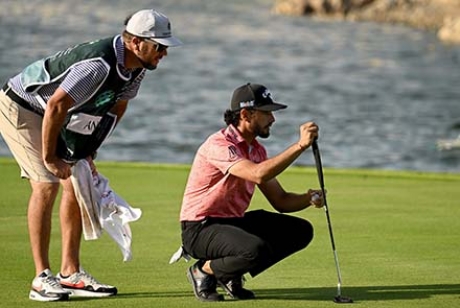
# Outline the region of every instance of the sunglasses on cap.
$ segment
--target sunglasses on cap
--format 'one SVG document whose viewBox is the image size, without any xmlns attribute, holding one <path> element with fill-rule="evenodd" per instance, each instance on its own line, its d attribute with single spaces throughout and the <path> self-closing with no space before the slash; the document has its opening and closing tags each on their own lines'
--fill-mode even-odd
<svg viewBox="0 0 460 308">
<path fill-rule="evenodd" d="M 149 42 L 156 46 L 156 51 L 159 52 L 159 53 L 164 51 L 167 50 L 168 46 L 161 44 L 151 39 L 145 38 L 144 40 Z"/>
</svg>

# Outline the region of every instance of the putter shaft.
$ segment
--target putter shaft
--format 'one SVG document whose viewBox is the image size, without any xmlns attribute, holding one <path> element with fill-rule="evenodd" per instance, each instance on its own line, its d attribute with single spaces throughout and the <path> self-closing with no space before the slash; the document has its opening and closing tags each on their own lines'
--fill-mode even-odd
<svg viewBox="0 0 460 308">
<path fill-rule="evenodd" d="M 340 268 L 335 243 L 333 232 L 332 225 L 329 213 L 329 209 L 327 203 L 324 180 L 322 164 L 318 145 L 316 140 L 312 143 L 312 148 L 315 160 L 320 187 L 323 195 L 324 204 L 324 208 L 326 215 L 331 244 L 337 273 L 338 280 L 337 289 L 337 298 L 341 298 L 341 292 L 342 280 Z"/>
</svg>

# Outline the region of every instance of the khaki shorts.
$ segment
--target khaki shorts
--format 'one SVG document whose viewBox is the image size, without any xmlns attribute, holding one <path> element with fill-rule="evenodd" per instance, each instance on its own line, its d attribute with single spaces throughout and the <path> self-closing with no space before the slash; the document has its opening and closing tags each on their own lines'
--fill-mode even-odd
<svg viewBox="0 0 460 308">
<path fill-rule="evenodd" d="M 22 107 L 17 104 L 1 90 L 0 93 L 0 132 L 5 142 L 9 148 L 21 169 L 21 177 L 30 179 L 37 182 L 45 182 L 54 183 L 59 182 L 59 179 L 46 169 L 42 157 L 42 117 Z"/>
</svg>

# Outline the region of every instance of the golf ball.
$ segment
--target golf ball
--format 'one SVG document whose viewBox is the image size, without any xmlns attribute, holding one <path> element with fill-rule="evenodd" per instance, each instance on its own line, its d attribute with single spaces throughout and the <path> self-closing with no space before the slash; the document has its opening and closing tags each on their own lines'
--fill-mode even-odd
<svg viewBox="0 0 460 308">
<path fill-rule="evenodd" d="M 311 202 L 316 202 L 320 200 L 320 196 L 318 194 L 314 194 L 311 199 L 313 201 Z"/>
</svg>

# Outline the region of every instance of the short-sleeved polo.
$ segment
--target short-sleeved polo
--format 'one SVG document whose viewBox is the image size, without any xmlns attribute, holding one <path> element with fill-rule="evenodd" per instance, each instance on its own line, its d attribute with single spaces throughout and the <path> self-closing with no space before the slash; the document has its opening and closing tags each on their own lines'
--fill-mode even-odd
<svg viewBox="0 0 460 308">
<path fill-rule="evenodd" d="M 255 183 L 236 177 L 228 173 L 229 168 L 238 162 L 244 159 L 248 159 L 256 163 L 266 160 L 267 156 L 265 148 L 255 140 L 249 146 L 234 126 L 230 125 L 228 127 L 212 135 L 200 146 L 195 157 L 185 190 L 180 217 L 180 221 L 194 221 L 201 220 L 207 217 L 242 217 L 249 206 L 252 197 L 255 189 Z"/>
</svg>

